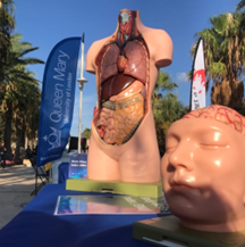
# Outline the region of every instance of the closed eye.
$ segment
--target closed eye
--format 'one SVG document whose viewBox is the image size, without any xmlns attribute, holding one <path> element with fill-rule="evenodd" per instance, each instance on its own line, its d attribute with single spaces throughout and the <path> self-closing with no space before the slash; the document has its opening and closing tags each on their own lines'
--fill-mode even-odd
<svg viewBox="0 0 245 247">
<path fill-rule="evenodd" d="M 200 145 L 199 143 L 200 147 L 209 148 L 215 148 L 213 149 L 223 148 L 230 147 L 228 145 L 215 143 L 216 144 L 204 143 L 200 143 Z"/>
<path fill-rule="evenodd" d="M 166 151 L 171 151 L 175 149 L 178 145 L 180 140 L 179 141 L 179 137 L 174 134 L 170 133 L 168 133 L 166 137 Z"/>
<path fill-rule="evenodd" d="M 166 147 L 166 149 L 167 151 L 175 149 L 176 146 L 169 146 L 171 147 Z"/>
</svg>

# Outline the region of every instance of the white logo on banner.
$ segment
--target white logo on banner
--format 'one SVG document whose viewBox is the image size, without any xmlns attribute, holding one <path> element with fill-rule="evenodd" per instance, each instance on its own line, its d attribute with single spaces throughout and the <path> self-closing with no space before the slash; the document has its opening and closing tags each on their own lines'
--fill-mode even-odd
<svg viewBox="0 0 245 247">
<path fill-rule="evenodd" d="M 48 135 L 48 136 L 46 135 L 43 137 L 44 141 L 47 141 L 51 147 L 47 150 L 53 150 L 51 149 L 59 148 L 61 143 L 61 131 L 53 127 L 50 127 L 52 131 L 53 132 Z"/>
</svg>

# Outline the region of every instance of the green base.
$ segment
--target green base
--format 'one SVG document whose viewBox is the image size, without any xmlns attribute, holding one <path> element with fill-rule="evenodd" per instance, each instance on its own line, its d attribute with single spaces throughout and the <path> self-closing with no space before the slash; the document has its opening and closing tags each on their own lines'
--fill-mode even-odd
<svg viewBox="0 0 245 247">
<path fill-rule="evenodd" d="M 66 183 L 66 190 L 86 191 L 93 192 L 109 192 L 117 194 L 122 194 L 142 197 L 146 197 L 157 198 L 162 196 L 163 195 L 162 190 L 162 183 L 161 181 L 156 183 L 144 184 L 129 183 L 117 181 L 112 181 L 108 182 L 98 181 L 89 180 L 85 178 L 86 179 L 68 179 Z"/>
<path fill-rule="evenodd" d="M 216 233 L 212 232 L 205 232 L 193 230 L 184 227 L 179 224 L 179 219 L 173 216 L 169 216 L 165 217 L 162 217 L 145 220 L 134 223 L 133 230 L 133 237 L 139 240 L 145 241 L 159 246 L 173 246 L 168 244 L 170 242 L 177 244 L 179 244 L 174 246 L 202 247 L 245 247 L 245 231 L 239 232 Z"/>
</svg>

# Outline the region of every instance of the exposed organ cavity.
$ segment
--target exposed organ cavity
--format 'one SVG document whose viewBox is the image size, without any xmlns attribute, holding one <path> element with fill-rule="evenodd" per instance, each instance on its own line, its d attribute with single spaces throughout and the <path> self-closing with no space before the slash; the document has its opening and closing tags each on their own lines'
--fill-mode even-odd
<svg viewBox="0 0 245 247">
<path fill-rule="evenodd" d="M 135 20 L 136 16 L 136 12 L 127 10 L 120 13 L 118 20 L 119 23 L 117 31 L 106 43 L 102 48 L 95 59 L 95 63 L 97 67 L 97 84 L 99 88 L 99 105 L 98 112 L 94 120 L 98 133 L 101 139 L 108 144 L 115 145 L 123 144 L 129 140 L 137 129 L 141 122 L 147 109 L 145 107 L 148 93 L 145 89 L 145 85 L 149 83 L 149 66 L 149 52 L 144 40 L 137 28 Z"/>
<path fill-rule="evenodd" d="M 116 75 L 111 77 L 104 82 L 101 87 L 101 100 L 108 100 L 111 96 L 116 95 L 127 88 L 130 85 L 135 81 L 135 78 L 122 74 L 118 74 Z"/>
<path fill-rule="evenodd" d="M 145 84 L 147 80 L 147 67 L 148 57 L 146 48 L 144 42 L 141 40 L 135 40 L 127 43 L 124 48 L 124 55 L 120 55 L 120 50 L 116 44 L 109 44 L 107 49 L 103 49 L 104 54 L 99 56 L 102 60 L 101 67 L 101 71 L 100 84 L 102 83 L 110 77 L 119 73 L 122 73 L 126 75 L 130 75 L 141 81 L 141 82 Z M 125 62 L 128 65 L 123 69 L 118 67 L 118 64 Z M 119 60 L 124 58 L 121 57 L 124 56 L 127 58 L 127 62 Z"/>
<path fill-rule="evenodd" d="M 103 139 L 106 143 L 111 144 L 115 144 L 116 142 L 116 137 L 115 122 L 114 115 L 115 117 L 115 112 L 116 111 L 105 108 L 102 108 L 100 116 L 100 125 L 103 126 Z"/>
<path fill-rule="evenodd" d="M 132 136 L 136 130 L 140 123 L 143 117 L 144 113 L 144 99 L 141 93 L 138 93 L 132 96 L 121 100 L 111 101 L 107 101 L 103 103 L 102 108 L 100 115 L 99 121 L 97 122 L 98 132 L 100 136 L 106 143 L 111 144 L 115 144 L 119 145 L 129 140 Z"/>
</svg>

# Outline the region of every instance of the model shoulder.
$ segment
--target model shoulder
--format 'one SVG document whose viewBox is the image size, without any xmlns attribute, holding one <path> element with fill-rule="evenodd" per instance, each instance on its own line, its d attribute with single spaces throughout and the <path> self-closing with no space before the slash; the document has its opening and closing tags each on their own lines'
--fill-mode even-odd
<svg viewBox="0 0 245 247">
<path fill-rule="evenodd" d="M 147 28 L 143 33 L 143 35 L 148 46 L 150 53 L 150 55 L 155 64 L 158 68 L 169 66 L 172 62 L 173 50 L 173 44 L 171 39 L 167 32 L 163 30 L 159 29 L 157 29 Z"/>
<path fill-rule="evenodd" d="M 91 73 L 95 74 L 95 69 L 94 60 L 96 56 L 102 47 L 109 38 L 110 37 L 106 37 L 106 38 L 96 41 L 91 45 L 87 53 L 86 60 L 86 71 Z"/>
</svg>

